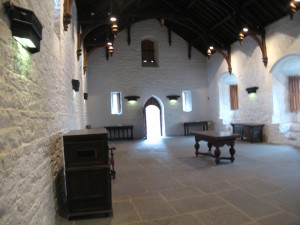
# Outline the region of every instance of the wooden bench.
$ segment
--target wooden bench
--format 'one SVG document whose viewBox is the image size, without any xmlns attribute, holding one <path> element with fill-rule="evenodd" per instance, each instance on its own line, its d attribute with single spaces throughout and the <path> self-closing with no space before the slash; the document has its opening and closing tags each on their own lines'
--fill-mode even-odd
<svg viewBox="0 0 300 225">
<path fill-rule="evenodd" d="M 133 126 L 131 125 L 120 125 L 118 126 L 107 126 L 105 127 L 108 133 L 108 140 L 132 140 L 133 138 Z"/>
<path fill-rule="evenodd" d="M 208 130 L 208 122 L 210 121 L 196 121 L 192 122 L 184 122 L 184 135 L 190 135 L 190 133 L 189 128 L 193 126 L 201 127 L 201 129 L 205 131 L 206 130 Z"/>
</svg>

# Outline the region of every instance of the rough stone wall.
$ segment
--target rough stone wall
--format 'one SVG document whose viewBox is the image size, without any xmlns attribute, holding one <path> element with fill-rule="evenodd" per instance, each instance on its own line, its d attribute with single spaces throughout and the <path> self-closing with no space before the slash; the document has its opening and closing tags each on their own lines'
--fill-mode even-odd
<svg viewBox="0 0 300 225">
<path fill-rule="evenodd" d="M 237 42 L 232 45 L 232 62 L 233 72 L 237 78 L 239 90 L 239 121 L 248 122 L 265 123 L 264 129 L 265 140 L 274 143 L 288 143 L 284 138 L 282 133 L 278 132 L 278 125 L 272 124 L 273 106 L 272 97 L 272 93 L 277 91 L 272 86 L 272 75 L 271 71 L 273 66 L 282 58 L 289 54 L 300 54 L 300 33 L 299 26 L 300 14 L 297 12 L 293 21 L 288 16 L 270 25 L 266 29 L 266 41 L 268 57 L 268 64 L 265 68 L 262 61 L 262 54 L 260 48 L 252 38 L 247 37 L 241 45 Z M 207 74 L 208 78 L 210 103 L 210 107 L 213 119 L 216 123 L 216 128 L 221 129 L 224 127 L 221 123 L 218 107 L 219 97 L 219 93 L 215 91 L 221 75 L 227 71 L 227 64 L 220 54 L 214 54 L 211 58 L 207 65 L 208 70 Z M 245 89 L 254 86 L 258 86 L 259 88 L 255 99 L 249 99 L 248 95 Z"/>
<path fill-rule="evenodd" d="M 71 82 L 73 78 L 82 80 L 81 69 L 81 62 L 77 62 L 76 51 L 76 32 L 75 28 L 76 12 L 73 7 L 73 25 L 69 26 L 69 32 L 63 32 L 62 20 L 59 27 L 55 22 L 55 8 L 54 1 L 44 0 L 37 0 L 29 1 L 21 0 L 13 3 L 27 9 L 33 10 L 43 25 L 43 36 L 40 53 L 31 54 L 21 47 L 12 37 L 10 27 L 10 22 L 2 4 L 0 4 L 0 125 L 0 225 L 30 224 L 45 225 L 62 224 L 67 221 L 59 217 L 59 209 L 62 205 L 57 202 L 61 200 L 61 178 L 63 166 L 62 139 L 62 134 L 69 130 L 83 128 L 87 123 L 82 87 L 79 92 L 73 93 Z M 62 8 L 63 1 L 60 4 Z"/>
<path fill-rule="evenodd" d="M 99 127 L 111 125 L 128 124 L 134 125 L 134 134 L 135 138 L 143 137 L 144 122 L 143 121 L 143 107 L 146 100 L 152 96 L 159 98 L 164 106 L 165 130 L 166 135 L 182 135 L 184 131 L 182 123 L 187 121 L 204 120 L 209 119 L 207 104 L 206 57 L 193 48 L 191 60 L 188 59 L 188 43 L 173 33 L 172 34 L 172 43 L 169 47 L 168 38 L 168 32 L 166 28 L 160 26 L 157 20 L 148 20 L 133 25 L 131 28 L 131 42 L 130 47 L 127 43 L 127 32 L 126 30 L 119 33 L 114 43 L 115 51 L 112 57 L 107 61 L 105 57 L 104 49 L 100 49 L 94 52 L 89 59 L 87 76 L 89 96 L 88 105 L 88 113 L 92 127 Z M 155 40 L 157 44 L 159 67 L 141 67 L 141 41 L 146 37 L 150 37 Z M 140 98 L 136 105 L 129 105 L 123 97 L 123 115 L 110 115 L 110 91 L 121 91 L 123 96 L 132 95 L 138 95 Z M 182 96 L 175 105 L 171 105 L 166 96 L 173 94 L 180 95 L 183 90 L 192 90 L 193 112 L 183 112 L 182 105 Z"/>
</svg>

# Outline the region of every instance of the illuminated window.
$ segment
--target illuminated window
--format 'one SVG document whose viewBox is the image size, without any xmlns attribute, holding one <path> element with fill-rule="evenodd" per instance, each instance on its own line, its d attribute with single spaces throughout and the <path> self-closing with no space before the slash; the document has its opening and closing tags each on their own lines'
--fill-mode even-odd
<svg viewBox="0 0 300 225">
<path fill-rule="evenodd" d="M 157 67 L 157 63 L 155 55 L 155 49 L 154 42 L 150 40 L 144 40 L 141 42 L 142 60 L 142 66 L 145 67 Z"/>
<path fill-rule="evenodd" d="M 122 109 L 121 92 L 111 92 L 111 114 L 115 114 L 119 115 L 122 114 Z"/>
<path fill-rule="evenodd" d="M 191 112 L 192 110 L 192 96 L 191 91 L 187 90 L 183 90 L 185 91 L 182 91 L 182 95 L 183 111 L 186 112 Z"/>
</svg>

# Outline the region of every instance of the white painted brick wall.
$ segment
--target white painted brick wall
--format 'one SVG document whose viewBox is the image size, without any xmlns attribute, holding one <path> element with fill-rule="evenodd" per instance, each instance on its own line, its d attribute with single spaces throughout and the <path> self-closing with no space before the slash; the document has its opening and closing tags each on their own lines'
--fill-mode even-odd
<svg viewBox="0 0 300 225">
<path fill-rule="evenodd" d="M 239 120 L 243 122 L 248 122 L 265 123 L 264 132 L 266 141 L 273 143 L 282 143 L 291 144 L 285 138 L 283 133 L 279 132 L 279 125 L 272 123 L 273 108 L 272 99 L 273 97 L 272 92 L 276 92 L 276 87 L 272 89 L 272 75 L 271 71 L 273 66 L 275 66 L 277 61 L 289 54 L 300 54 L 300 31 L 299 27 L 300 17 L 299 11 L 295 16 L 294 20 L 290 20 L 289 15 L 266 28 L 266 41 L 268 57 L 268 66 L 265 68 L 262 62 L 262 54 L 260 49 L 254 40 L 248 36 L 241 45 L 237 42 L 232 45 L 232 60 L 233 74 L 238 78 L 239 92 Z M 210 103 L 210 110 L 213 120 L 216 124 L 216 129 L 222 129 L 223 127 L 219 118 L 219 98 L 217 90 L 219 78 L 227 71 L 227 65 L 220 54 L 214 54 L 211 58 L 207 65 L 208 84 Z M 249 100 L 245 88 L 253 86 L 258 86 L 257 96 L 254 101 Z M 300 74 L 300 70 L 296 73 Z M 284 106 L 279 106 L 284 108 Z"/>
<path fill-rule="evenodd" d="M 107 125 L 134 124 L 134 134 L 135 138 L 139 138 L 143 137 L 143 107 L 146 100 L 152 96 L 155 96 L 162 100 L 164 107 L 164 115 L 165 119 L 166 135 L 183 135 L 183 122 L 209 119 L 207 104 L 206 57 L 201 54 L 196 50 L 192 48 L 192 56 L 190 60 L 188 58 L 188 44 L 182 39 L 172 32 L 172 46 L 168 45 L 168 33 L 165 27 L 161 27 L 157 20 L 148 20 L 131 26 L 131 46 L 127 45 L 127 31 L 120 32 L 115 41 L 115 53 L 107 62 L 105 55 L 104 49 L 100 49 L 94 52 L 89 59 L 87 76 L 89 97 L 88 103 L 88 111 L 90 122 L 92 127 L 102 127 Z M 141 41 L 145 36 L 149 36 L 153 37 L 157 40 L 159 60 L 159 67 L 153 68 L 143 68 L 141 65 Z M 140 98 L 135 106 L 129 105 L 123 97 L 123 115 L 110 115 L 110 91 L 121 91 L 123 96 L 132 95 L 138 95 Z M 193 111 L 188 113 L 182 111 L 182 98 L 180 98 L 177 105 L 171 105 L 166 97 L 167 95 L 174 94 L 181 95 L 182 90 L 192 90 L 193 106 Z"/>
<path fill-rule="evenodd" d="M 13 3 L 27 9 L 33 10 L 43 25 L 43 35 L 40 52 L 32 55 L 18 45 L 11 35 L 9 20 L 2 4 L 0 4 L 0 96 L 0 221 L 0 225 L 31 224 L 45 225 L 62 224 L 67 221 L 62 219 L 58 215 L 58 209 L 56 187 L 63 167 L 61 135 L 68 130 L 83 128 L 87 123 L 86 113 L 82 88 L 75 95 L 72 90 L 71 78 L 82 80 L 81 67 L 76 57 L 76 31 L 70 26 L 69 32 L 64 32 L 61 19 L 60 39 L 55 32 L 54 19 L 54 1 L 42 0 L 27 1 L 21 0 Z M 76 10 L 73 18 L 76 22 Z"/>
</svg>

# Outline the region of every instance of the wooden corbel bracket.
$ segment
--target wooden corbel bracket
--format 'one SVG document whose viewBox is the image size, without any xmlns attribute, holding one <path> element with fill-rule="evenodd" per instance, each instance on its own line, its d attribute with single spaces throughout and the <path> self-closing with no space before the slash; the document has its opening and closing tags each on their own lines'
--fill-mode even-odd
<svg viewBox="0 0 300 225">
<path fill-rule="evenodd" d="M 231 50 L 230 45 L 227 50 L 227 54 L 225 53 L 223 49 L 216 47 L 213 48 L 222 55 L 226 61 L 228 66 L 228 71 L 230 75 L 232 72 L 231 57 Z"/>
<path fill-rule="evenodd" d="M 249 32 L 248 34 L 251 38 L 255 40 L 255 41 L 258 45 L 260 48 L 262 52 L 262 60 L 264 64 L 265 67 L 267 67 L 268 61 L 266 45 L 265 38 L 265 31 L 263 30 L 260 34 L 252 32 Z M 261 37 L 261 41 L 258 36 L 259 34 Z"/>
<path fill-rule="evenodd" d="M 63 21 L 64 31 L 68 31 L 68 26 L 71 22 L 72 17 L 71 12 L 71 11 L 73 0 L 64 0 L 64 4 L 63 8 L 64 6 Z"/>
<path fill-rule="evenodd" d="M 83 58 L 83 69 L 85 75 L 87 71 L 87 64 L 89 56 L 93 53 L 91 52 L 93 52 L 100 47 L 95 47 L 91 49 L 87 52 L 88 51 L 84 51 Z"/>
<path fill-rule="evenodd" d="M 82 43 L 82 39 L 81 37 L 79 25 L 78 24 L 77 35 L 77 58 L 79 62 L 80 57 L 82 54 L 82 47 L 81 49 Z"/>
</svg>

